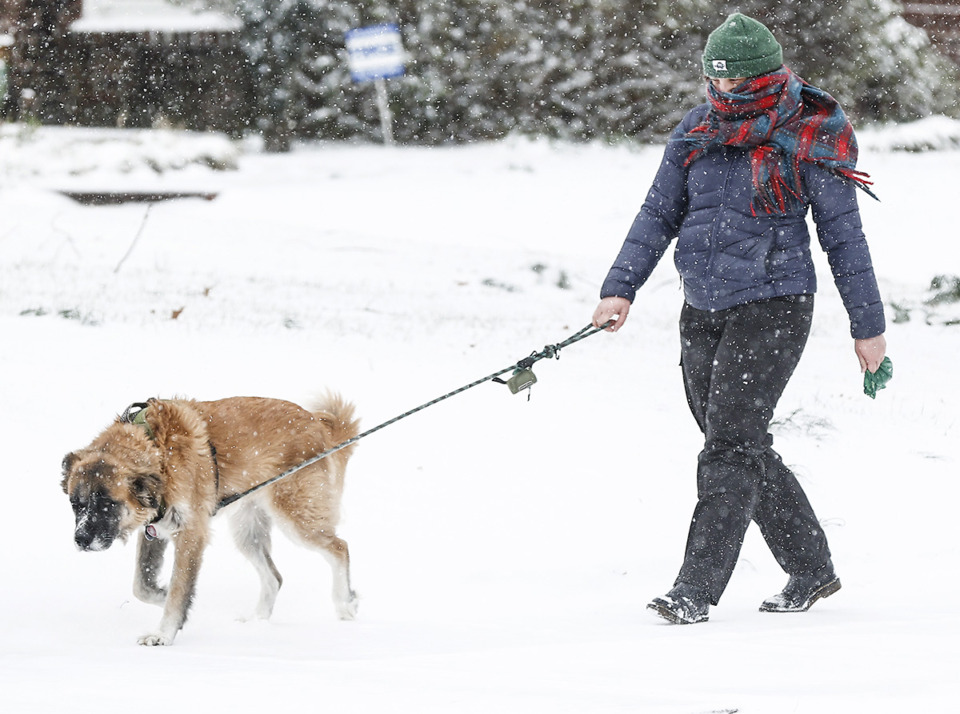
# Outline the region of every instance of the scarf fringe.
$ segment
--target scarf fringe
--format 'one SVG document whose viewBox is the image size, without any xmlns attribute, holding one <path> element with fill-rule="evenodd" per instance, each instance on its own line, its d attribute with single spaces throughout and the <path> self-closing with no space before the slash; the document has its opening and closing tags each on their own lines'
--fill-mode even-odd
<svg viewBox="0 0 960 714">
<path fill-rule="evenodd" d="M 834 171 L 850 180 L 853 184 L 875 200 L 879 202 L 879 197 L 869 187 L 873 185 L 873 181 L 867 180 L 870 178 L 869 174 L 855 170 L 836 167 Z"/>
</svg>

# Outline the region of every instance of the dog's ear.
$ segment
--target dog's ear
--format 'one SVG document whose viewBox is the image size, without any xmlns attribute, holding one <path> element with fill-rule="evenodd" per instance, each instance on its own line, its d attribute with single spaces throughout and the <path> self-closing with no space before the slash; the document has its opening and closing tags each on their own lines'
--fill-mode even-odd
<svg viewBox="0 0 960 714">
<path fill-rule="evenodd" d="M 61 486 L 64 492 L 67 493 L 67 488 L 70 472 L 73 466 L 80 457 L 75 453 L 71 452 L 64 457 L 62 461 L 62 477 Z"/>
<path fill-rule="evenodd" d="M 162 482 L 158 475 L 152 474 L 141 474 L 134 478 L 131 484 L 131 494 L 143 507 L 148 508 L 156 509 L 160 507 Z"/>
</svg>

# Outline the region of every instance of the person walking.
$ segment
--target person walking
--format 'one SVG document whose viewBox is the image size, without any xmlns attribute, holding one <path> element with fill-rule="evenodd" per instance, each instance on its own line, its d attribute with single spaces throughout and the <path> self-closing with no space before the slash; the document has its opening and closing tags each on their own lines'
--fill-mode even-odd
<svg viewBox="0 0 960 714">
<path fill-rule="evenodd" d="M 709 35 L 702 57 L 708 102 L 689 111 L 672 134 L 652 186 L 603 284 L 592 322 L 614 332 L 623 327 L 636 294 L 672 242 L 685 296 L 679 320 L 682 371 L 688 405 L 705 439 L 697 464 L 698 499 L 690 526 L 682 566 L 671 590 L 647 606 L 673 624 L 705 622 L 728 584 L 751 520 L 757 523 L 768 547 L 789 578 L 784 590 L 761 604 L 762 612 L 801 612 L 840 589 L 827 540 L 801 485 L 773 449 L 769 427 L 775 407 L 802 354 L 811 326 L 817 285 L 805 215 L 810 211 L 849 319 L 860 369 L 876 373 L 886 353 L 884 310 L 860 218 L 855 189 L 869 190 L 868 176 L 856 170 L 857 146 L 851 123 L 833 97 L 803 80 L 783 64 L 783 49 L 766 25 L 736 12 Z"/>
</svg>

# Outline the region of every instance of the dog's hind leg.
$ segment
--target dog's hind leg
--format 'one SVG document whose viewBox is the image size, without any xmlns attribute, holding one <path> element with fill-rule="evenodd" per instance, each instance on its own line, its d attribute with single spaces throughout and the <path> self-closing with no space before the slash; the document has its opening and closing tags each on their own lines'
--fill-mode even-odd
<svg viewBox="0 0 960 714">
<path fill-rule="evenodd" d="M 298 480 L 278 484 L 270 504 L 270 511 L 284 531 L 297 542 L 320 551 L 330 564 L 332 571 L 332 594 L 337 615 L 343 620 L 351 620 L 355 618 L 358 608 L 358 597 L 351 587 L 350 576 L 350 557 L 347 543 L 336 535 L 336 525 L 339 519 L 339 503 L 343 464 L 339 463 L 339 473 L 325 474 L 321 465 L 314 465 L 314 472 L 304 471 Z M 324 482 L 329 490 L 324 492 Z"/>
<path fill-rule="evenodd" d="M 333 600 L 339 618 L 343 620 L 353 620 L 356 616 L 358 610 L 359 600 L 350 583 L 350 560 L 347 542 L 333 534 L 328 534 L 319 544 L 332 569 L 333 579 Z"/>
<path fill-rule="evenodd" d="M 142 531 L 138 537 L 137 550 L 137 565 L 135 573 L 133 590 L 135 597 L 148 604 L 163 605 L 167 596 L 167 590 L 158 585 L 157 579 L 162 566 L 167 543 L 166 539 L 159 539 L 148 540 Z"/>
<path fill-rule="evenodd" d="M 267 513 L 257 506 L 244 504 L 232 515 L 231 522 L 234 539 L 237 547 L 253 565 L 259 577 L 261 586 L 260 597 L 254 615 L 257 619 L 267 619 L 271 616 L 278 592 L 282 584 L 282 578 L 271 557 L 271 520 Z"/>
<path fill-rule="evenodd" d="M 353 591 L 350 581 L 350 562 L 349 551 L 346 541 L 336 536 L 332 529 L 324 529 L 317 531 L 309 531 L 299 523 L 296 527 L 299 537 L 307 544 L 320 550 L 331 566 L 332 572 L 332 592 L 334 604 L 339 618 L 343 620 L 353 620 L 357 614 L 359 602 L 357 594 Z"/>
</svg>

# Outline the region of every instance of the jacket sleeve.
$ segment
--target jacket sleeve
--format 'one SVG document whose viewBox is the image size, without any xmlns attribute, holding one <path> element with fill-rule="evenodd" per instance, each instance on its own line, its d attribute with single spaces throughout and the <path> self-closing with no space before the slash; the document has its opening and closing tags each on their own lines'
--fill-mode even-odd
<svg viewBox="0 0 960 714">
<path fill-rule="evenodd" d="M 855 186 L 852 182 L 826 169 L 804 163 L 804 178 L 820 244 L 826 253 L 833 278 L 849 318 L 852 336 L 856 339 L 875 337 L 885 331 L 884 310 L 868 246 L 862 228 Z"/>
<path fill-rule="evenodd" d="M 678 232 L 687 210 L 687 169 L 684 165 L 689 149 L 683 139 L 684 135 L 697 124 L 705 111 L 705 105 L 690 112 L 672 133 L 657 173 L 645 200 L 628 233 L 622 247 L 601 288 L 601 298 L 618 296 L 633 301 L 638 288 L 644 284 Z"/>
</svg>

